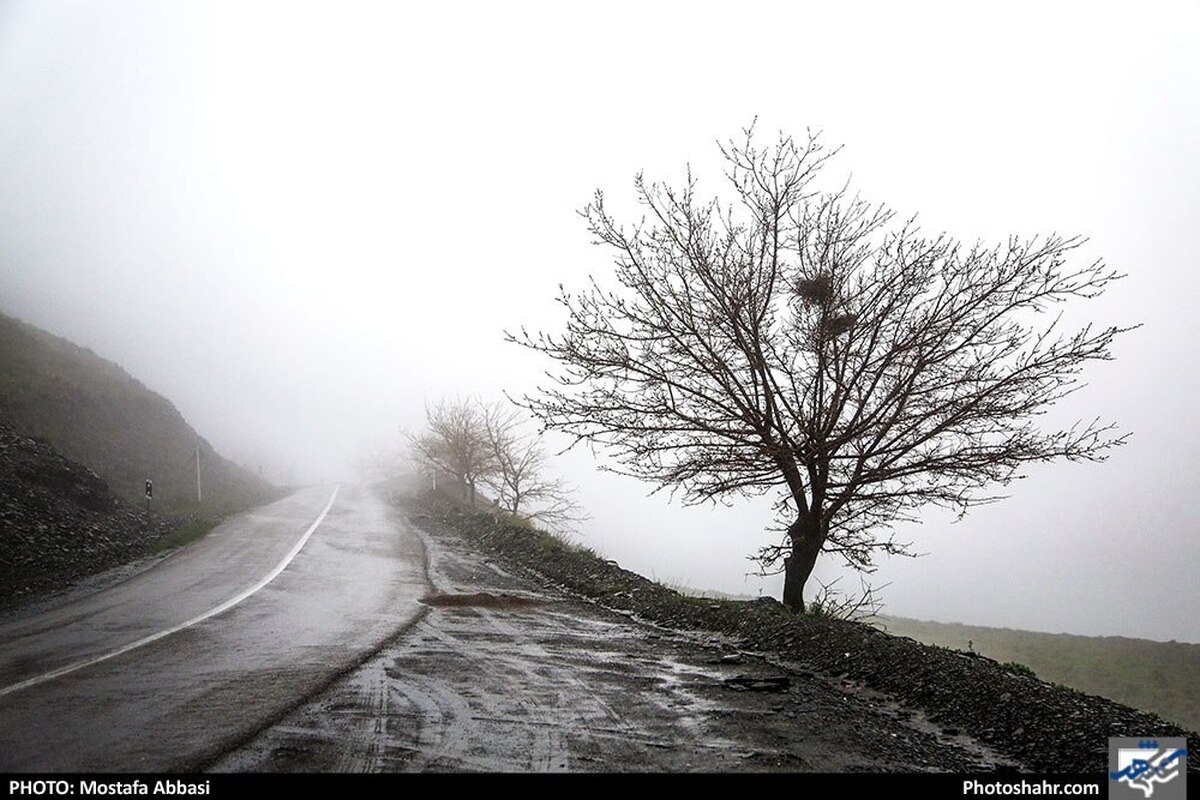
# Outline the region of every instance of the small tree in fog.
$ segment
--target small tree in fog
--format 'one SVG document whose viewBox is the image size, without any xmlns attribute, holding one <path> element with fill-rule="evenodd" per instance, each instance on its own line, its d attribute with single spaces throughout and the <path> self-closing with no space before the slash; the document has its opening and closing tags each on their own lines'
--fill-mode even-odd
<svg viewBox="0 0 1200 800">
<path fill-rule="evenodd" d="M 571 489 L 564 481 L 548 474 L 547 454 L 540 436 L 530 434 L 524 429 L 523 416 L 518 409 L 499 403 L 480 406 L 485 434 L 492 454 L 494 469 L 484 480 L 495 494 L 499 506 L 509 513 L 557 530 L 569 528 L 584 517 Z"/>
<path fill-rule="evenodd" d="M 731 202 L 701 198 L 691 172 L 679 187 L 634 180 L 645 217 L 625 226 L 607 210 L 602 192 L 582 212 L 593 235 L 614 257 L 616 287 L 560 292 L 568 317 L 564 332 L 507 335 L 557 362 L 551 385 L 523 401 L 546 427 L 608 447 L 616 459 L 612 469 L 681 493 L 685 502 L 775 492 L 786 533 L 781 544 L 758 553 L 764 566 L 783 565 L 785 605 L 801 611 L 804 586 L 821 552 L 836 552 L 854 567 L 869 569 L 875 552 L 906 553 L 889 530 L 927 504 L 959 510 L 996 499 L 988 487 L 1009 483 L 1026 463 L 1059 459 L 1097 461 L 1122 440 L 1111 426 L 1093 422 L 1045 431 L 1034 423 L 1047 407 L 1081 386 L 1079 374 L 1086 361 L 1110 359 L 1109 346 L 1119 327 L 1060 332 L 1059 318 L 1045 313 L 1064 301 L 1094 297 L 1119 276 L 1101 263 L 1067 265 L 1081 240 L 1054 235 L 967 246 L 944 235 L 932 236 L 847 192 L 817 193 L 811 184 L 831 154 L 813 136 L 802 142 L 785 137 L 761 149 L 749 130 L 744 140 L 722 147 Z"/>
<path fill-rule="evenodd" d="M 361 479 L 368 482 L 392 481 L 406 474 L 407 462 L 406 454 L 400 448 L 381 446 L 362 450 L 357 457 L 355 463 L 358 472 Z"/>
<path fill-rule="evenodd" d="M 480 487 L 491 490 L 496 506 L 513 515 L 557 529 L 565 529 L 585 518 L 566 483 L 548 474 L 548 459 L 540 437 L 528 433 L 522 424 L 525 417 L 518 409 L 499 402 L 488 403 L 472 398 L 440 401 L 426 407 L 426 429 L 418 435 L 407 434 L 412 454 L 427 471 L 448 476 L 460 486 L 462 499 L 474 505 Z"/>
<path fill-rule="evenodd" d="M 471 400 L 443 400 L 432 405 L 426 404 L 426 429 L 418 435 L 406 434 L 414 457 L 418 463 L 435 474 L 442 473 L 451 477 L 460 487 L 462 500 L 475 504 L 478 484 L 495 469 L 495 462 L 478 402 Z"/>
</svg>

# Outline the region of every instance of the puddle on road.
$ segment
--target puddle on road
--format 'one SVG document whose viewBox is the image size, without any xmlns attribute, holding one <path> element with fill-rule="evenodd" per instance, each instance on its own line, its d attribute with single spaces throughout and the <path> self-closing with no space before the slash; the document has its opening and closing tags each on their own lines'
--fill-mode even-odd
<svg viewBox="0 0 1200 800">
<path fill-rule="evenodd" d="M 530 608 L 545 605 L 546 601 L 534 598 L 504 594 L 495 594 L 484 592 L 465 594 L 451 594 L 437 593 L 424 596 L 418 600 L 423 604 L 434 607 L 463 607 L 501 609 Z"/>
</svg>

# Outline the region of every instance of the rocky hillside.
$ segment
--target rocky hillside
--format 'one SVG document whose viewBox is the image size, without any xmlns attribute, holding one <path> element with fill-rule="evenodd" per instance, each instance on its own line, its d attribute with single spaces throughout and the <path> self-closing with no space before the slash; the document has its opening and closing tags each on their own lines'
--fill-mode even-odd
<svg viewBox="0 0 1200 800">
<path fill-rule="evenodd" d="M 156 508 L 172 510 L 196 511 L 195 452 L 199 444 L 203 481 L 205 513 L 219 513 L 244 508 L 270 497 L 273 489 L 268 484 L 224 458 L 193 430 L 169 401 L 145 387 L 118 366 L 81 347 L 12 318 L 0 314 L 0 419 L 22 434 L 45 440 L 63 455 L 97 472 L 115 495 L 135 503 L 143 497 L 145 478 L 153 479 Z"/>
<path fill-rule="evenodd" d="M 110 492 L 106 483 L 93 471 L 62 456 L 48 444 L 19 434 L 0 422 L 0 608 L 72 582 L 97 571 L 123 564 L 152 550 L 160 538 L 175 528 L 176 522 L 124 502 Z"/>
</svg>

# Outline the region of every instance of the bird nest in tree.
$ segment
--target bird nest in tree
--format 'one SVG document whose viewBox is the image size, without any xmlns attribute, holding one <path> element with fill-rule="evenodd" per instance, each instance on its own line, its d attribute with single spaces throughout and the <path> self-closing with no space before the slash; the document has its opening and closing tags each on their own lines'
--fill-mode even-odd
<svg viewBox="0 0 1200 800">
<path fill-rule="evenodd" d="M 835 337 L 849 330 L 855 323 L 857 319 L 856 315 L 851 313 L 846 313 L 832 316 L 827 319 L 824 326 L 826 335 L 830 337 Z"/>
<path fill-rule="evenodd" d="M 828 276 L 817 276 L 812 278 L 802 278 L 796 281 L 796 292 L 803 300 L 816 304 L 826 303 L 832 296 L 832 282 Z"/>
</svg>

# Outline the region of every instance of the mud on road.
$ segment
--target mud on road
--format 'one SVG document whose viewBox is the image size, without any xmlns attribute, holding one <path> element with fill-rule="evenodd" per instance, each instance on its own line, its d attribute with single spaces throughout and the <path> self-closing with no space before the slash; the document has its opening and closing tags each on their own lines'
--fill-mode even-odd
<svg viewBox="0 0 1200 800">
<path fill-rule="evenodd" d="M 447 532 L 425 531 L 431 585 L 424 614 L 374 656 L 237 749 L 209 765 L 213 771 L 391 772 L 396 771 L 824 771 L 981 771 L 1017 766 L 970 740 L 944 732 L 918 714 L 844 680 L 819 676 L 801 667 L 737 649 L 717 637 L 682 633 L 646 624 L 509 571 Z"/>
</svg>

